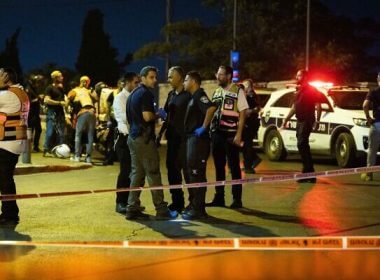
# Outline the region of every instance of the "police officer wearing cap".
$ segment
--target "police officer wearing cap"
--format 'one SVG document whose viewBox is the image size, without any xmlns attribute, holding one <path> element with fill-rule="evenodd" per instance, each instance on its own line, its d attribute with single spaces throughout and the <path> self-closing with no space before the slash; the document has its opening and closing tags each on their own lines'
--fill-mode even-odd
<svg viewBox="0 0 380 280">
<path fill-rule="evenodd" d="M 0 191 L 1 195 L 16 195 L 16 188 L 13 175 L 18 159 L 19 154 L 21 154 L 26 146 L 28 117 L 29 107 L 30 106 L 27 94 L 17 82 L 17 74 L 11 69 L 0 69 Z M 16 225 L 19 221 L 19 209 L 15 200 L 1 201 L 1 206 L 0 225 Z"/>
<path fill-rule="evenodd" d="M 224 181 L 226 178 L 226 172 L 225 167 L 227 162 L 231 172 L 232 179 L 241 179 L 240 158 L 239 159 L 240 149 L 243 145 L 242 134 L 245 122 L 246 111 L 249 107 L 242 87 L 232 82 L 232 77 L 233 71 L 231 67 L 227 66 L 220 66 L 216 74 L 217 81 L 219 86 L 213 94 L 212 101 L 217 107 L 211 125 L 212 153 L 214 159 L 214 163 L 216 171 L 216 181 Z M 232 188 L 233 201 L 229 208 L 242 208 L 242 184 L 234 184 Z M 206 206 L 214 206 L 225 207 L 224 186 L 216 186 L 214 198 L 211 202 L 206 204 Z"/>
<path fill-rule="evenodd" d="M 184 124 L 186 136 L 186 167 L 189 179 L 189 183 L 201 183 L 207 181 L 206 174 L 206 166 L 210 151 L 210 141 L 208 128 L 216 108 L 211 102 L 202 88 L 200 88 L 201 82 L 201 77 L 199 73 L 194 71 L 187 72 L 184 83 L 185 88 L 191 95 L 191 99 L 189 102 L 186 110 Z M 190 200 L 191 198 L 190 204 L 184 211 L 182 215 L 183 219 L 189 220 L 206 218 L 205 203 L 206 187 L 199 187 L 195 188 L 189 188 Z"/>
<path fill-rule="evenodd" d="M 182 171 L 184 176 L 185 182 L 189 182 L 185 170 L 185 153 L 186 139 L 184 131 L 184 119 L 187 106 L 191 97 L 190 93 L 185 90 L 183 85 L 185 76 L 184 70 L 178 66 L 172 66 L 168 72 L 168 82 L 173 88 L 169 93 L 163 109 L 167 114 L 163 127 L 166 131 L 167 146 L 166 165 L 168 172 L 168 180 L 170 185 L 182 184 Z M 184 209 L 184 194 L 182 189 L 169 189 L 172 197 L 172 202 L 169 206 L 170 209 L 180 212 Z"/>
</svg>

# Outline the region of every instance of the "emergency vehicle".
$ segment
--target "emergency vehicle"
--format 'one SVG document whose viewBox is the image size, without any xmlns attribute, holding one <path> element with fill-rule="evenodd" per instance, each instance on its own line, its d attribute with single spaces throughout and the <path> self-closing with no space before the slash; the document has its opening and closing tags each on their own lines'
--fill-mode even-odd
<svg viewBox="0 0 380 280">
<path fill-rule="evenodd" d="M 352 86 L 335 86 L 330 83 L 314 82 L 309 83 L 315 87 L 324 95 L 324 102 L 321 104 L 322 112 L 318 130 L 311 133 L 309 141 L 312 154 L 319 155 L 327 155 L 335 159 L 340 167 L 349 167 L 354 165 L 357 158 L 364 155 L 368 150 L 368 141 L 369 127 L 366 122 L 366 118 L 362 106 L 364 100 L 369 90 L 368 88 L 364 88 Z M 289 153 L 298 153 L 296 134 L 296 118 L 294 115 L 289 122 L 287 128 L 281 129 L 280 128 L 292 105 L 294 100 L 296 90 L 295 85 L 273 92 L 263 109 L 260 117 L 261 125 L 258 131 L 258 143 L 271 161 L 279 161 L 284 160 Z"/>
</svg>

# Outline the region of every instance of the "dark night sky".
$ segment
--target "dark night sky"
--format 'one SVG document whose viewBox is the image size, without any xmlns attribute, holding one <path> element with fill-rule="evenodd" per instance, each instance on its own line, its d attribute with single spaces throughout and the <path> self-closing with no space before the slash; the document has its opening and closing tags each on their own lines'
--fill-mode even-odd
<svg viewBox="0 0 380 280">
<path fill-rule="evenodd" d="M 112 45 L 118 49 L 120 60 L 128 52 L 132 52 L 136 50 L 147 42 L 159 40 L 161 35 L 160 30 L 165 25 L 166 0 L 0 0 L 0 51 L 4 48 L 4 42 L 19 26 L 22 28 L 18 43 L 22 68 L 26 71 L 48 62 L 52 62 L 73 68 L 78 55 L 81 39 L 81 30 L 87 11 L 94 8 L 98 8 L 104 13 L 104 29 L 110 36 Z M 202 6 L 200 0 L 172 0 L 172 21 L 193 18 L 199 18 L 208 25 L 216 23 L 219 17 L 215 11 Z M 128 69 L 135 71 L 148 62 L 140 62 L 129 65 Z M 163 65 L 163 61 L 155 60 L 147 61 L 159 66 Z"/>
<path fill-rule="evenodd" d="M 149 41 L 155 41 L 160 39 L 160 31 L 165 23 L 165 0 L 0 0 L 0 52 L 4 47 L 4 42 L 18 27 L 22 28 L 18 43 L 22 68 L 27 71 L 48 62 L 55 62 L 60 66 L 74 67 L 80 45 L 82 24 L 87 11 L 94 8 L 99 8 L 104 14 L 104 29 L 110 36 L 112 45 L 119 50 L 120 58 L 128 52 L 133 52 Z M 323 0 L 335 13 L 357 18 L 367 16 L 379 19 L 380 1 L 376 0 Z M 200 0 L 172 0 L 173 6 L 173 21 L 194 18 L 198 18 L 203 22 L 209 25 L 215 24 L 219 18 L 217 11 L 203 7 Z M 140 67 L 147 63 L 152 63 L 162 69 L 164 61 L 154 60 L 132 63 L 127 69 L 134 71 L 138 71 Z"/>
</svg>

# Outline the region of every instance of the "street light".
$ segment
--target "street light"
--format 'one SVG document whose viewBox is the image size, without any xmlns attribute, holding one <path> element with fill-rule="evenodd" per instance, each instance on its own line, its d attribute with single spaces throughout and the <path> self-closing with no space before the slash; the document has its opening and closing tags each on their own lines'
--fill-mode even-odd
<svg viewBox="0 0 380 280">
<path fill-rule="evenodd" d="M 238 68 L 240 56 L 239 52 L 236 49 L 236 32 L 237 8 L 237 0 L 234 0 L 234 4 L 233 21 L 233 44 L 232 49 L 230 53 L 230 65 L 233 69 L 233 79 L 232 77 L 233 82 L 235 82 L 239 81 L 239 72 Z"/>
<path fill-rule="evenodd" d="M 309 53 L 310 35 L 310 0 L 307 0 L 307 9 L 306 26 L 306 52 L 305 65 L 305 69 L 308 70 L 309 68 Z"/>
</svg>

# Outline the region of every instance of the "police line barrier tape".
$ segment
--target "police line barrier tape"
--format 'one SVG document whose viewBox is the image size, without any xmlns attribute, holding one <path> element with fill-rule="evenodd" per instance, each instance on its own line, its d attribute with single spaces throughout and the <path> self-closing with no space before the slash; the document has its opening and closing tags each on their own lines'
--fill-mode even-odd
<svg viewBox="0 0 380 280">
<path fill-rule="evenodd" d="M 161 186 L 143 187 L 124 188 L 114 189 L 87 190 L 79 191 L 55 192 L 12 195 L 0 195 L 0 201 L 5 201 L 25 199 L 54 197 L 93 194 L 116 192 L 125 192 L 136 191 L 155 190 L 178 189 L 218 186 L 253 183 L 272 183 L 284 181 L 291 181 L 295 180 L 319 177 L 332 177 L 350 175 L 360 173 L 376 172 L 380 170 L 380 166 L 371 166 L 369 167 L 350 168 L 344 169 L 332 170 L 315 172 L 291 174 L 292 175 L 283 175 L 265 176 L 257 178 L 240 179 L 200 183 L 182 184 Z"/>
<path fill-rule="evenodd" d="M 359 236 L 355 237 L 292 237 L 270 238 L 226 238 L 204 239 L 177 239 L 142 241 L 138 240 L 134 241 L 121 241 L 85 242 L 81 241 L 65 242 L 51 242 L 21 241 L 0 241 L 0 245 L 21 246 L 39 246 L 62 247 L 76 247 L 99 248 L 118 248 L 141 249 L 167 249 L 190 250 L 255 250 L 259 251 L 264 250 L 380 250 L 380 237 L 376 236 Z"/>
</svg>

